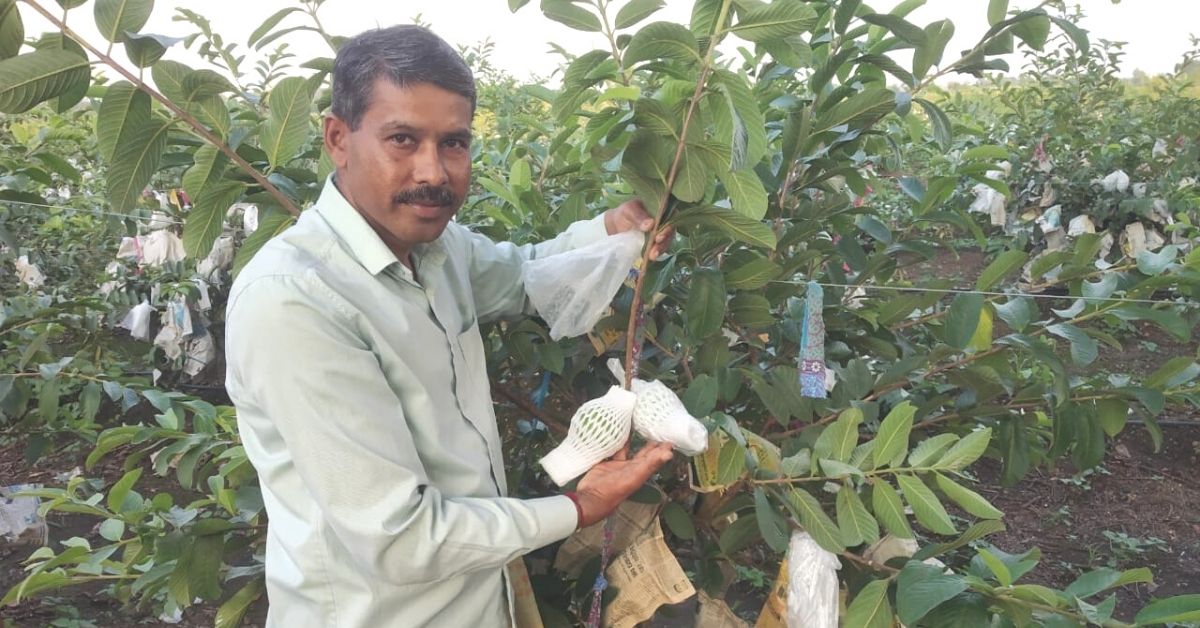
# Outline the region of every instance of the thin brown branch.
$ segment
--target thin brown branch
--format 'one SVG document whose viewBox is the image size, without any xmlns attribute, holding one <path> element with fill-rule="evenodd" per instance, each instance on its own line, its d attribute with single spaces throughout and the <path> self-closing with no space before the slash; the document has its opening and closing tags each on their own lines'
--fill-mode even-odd
<svg viewBox="0 0 1200 628">
<path fill-rule="evenodd" d="M 513 391 L 503 384 L 493 379 L 491 381 L 493 390 L 510 402 L 517 406 L 523 411 L 529 413 L 545 424 L 550 429 L 560 436 L 565 435 L 568 430 L 559 419 L 550 416 L 542 409 L 538 408 L 518 394 Z"/>
<path fill-rule="evenodd" d="M 259 171 L 239 155 L 220 138 L 214 134 L 196 119 L 121 65 L 108 54 L 100 51 L 66 25 L 63 21 L 46 10 L 33 0 L 23 1 L 44 17 L 65 36 L 71 38 L 122 76 L 164 106 L 176 116 L 190 126 L 194 132 L 219 150 L 244 171 L 285 209 L 291 214 L 299 216 L 300 210 L 293 201 L 274 185 Z"/>
</svg>

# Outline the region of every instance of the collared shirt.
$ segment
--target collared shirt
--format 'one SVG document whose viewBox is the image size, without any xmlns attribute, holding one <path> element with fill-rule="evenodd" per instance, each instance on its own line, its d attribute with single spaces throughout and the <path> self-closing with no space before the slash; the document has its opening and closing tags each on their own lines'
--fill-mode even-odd
<svg viewBox="0 0 1200 628">
<path fill-rule="evenodd" d="M 329 179 L 315 207 L 303 213 L 297 224 L 266 244 L 235 280 L 227 308 L 227 389 L 237 408 L 239 429 L 248 457 L 257 469 L 269 520 L 265 558 L 270 626 L 297 628 L 311 626 L 415 628 L 421 626 L 485 628 L 507 624 L 505 563 L 537 548 L 568 537 L 578 521 L 575 506 L 565 495 L 527 500 L 508 498 L 500 443 L 478 322 L 529 313 L 520 270 L 525 260 L 583 246 L 607 235 L 601 217 L 576 224 L 554 240 L 535 245 L 498 244 L 451 221 L 439 240 L 413 249 L 414 273 L 402 264 Z"/>
</svg>

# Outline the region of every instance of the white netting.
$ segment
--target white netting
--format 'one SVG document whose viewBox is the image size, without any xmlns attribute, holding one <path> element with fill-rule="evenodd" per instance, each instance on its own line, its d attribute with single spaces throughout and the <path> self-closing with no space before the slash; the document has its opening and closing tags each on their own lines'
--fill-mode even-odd
<svg viewBox="0 0 1200 628">
<path fill-rule="evenodd" d="M 647 440 L 670 443 L 675 449 L 686 455 L 693 456 L 705 452 L 708 444 L 708 433 L 704 425 L 689 414 L 686 408 L 676 394 L 659 381 L 647 381 L 635 378 L 632 382 L 632 391 L 637 397 L 633 415 L 633 428 Z M 613 358 L 608 361 L 609 369 L 620 382 L 624 382 L 624 371 L 619 360 Z"/>
<path fill-rule="evenodd" d="M 578 336 L 590 331 L 600 319 L 632 267 L 644 244 L 644 233 L 629 231 L 602 240 L 581 248 L 529 261 L 523 266 L 523 276 L 526 292 L 539 314 L 550 326 L 550 334 L 553 339 Z"/>
<path fill-rule="evenodd" d="M 788 571 L 787 610 L 787 624 L 789 628 L 838 628 L 839 588 L 836 571 L 840 566 L 837 556 L 821 548 L 807 532 L 796 530 L 791 536 L 787 558 Z"/>
<path fill-rule="evenodd" d="M 567 437 L 561 444 L 541 459 L 540 463 L 555 483 L 561 486 L 582 474 L 600 462 L 610 457 L 623 447 L 628 440 L 636 395 L 617 386 L 613 386 L 605 396 L 586 402 L 578 409 L 572 418 Z"/>
</svg>

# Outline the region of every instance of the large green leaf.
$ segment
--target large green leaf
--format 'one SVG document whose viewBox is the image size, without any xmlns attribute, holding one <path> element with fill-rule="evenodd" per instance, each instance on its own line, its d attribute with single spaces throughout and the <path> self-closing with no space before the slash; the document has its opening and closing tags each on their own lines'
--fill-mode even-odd
<svg viewBox="0 0 1200 628">
<path fill-rule="evenodd" d="M 969 345 L 980 323 L 984 299 L 983 295 L 972 293 L 961 293 L 955 296 L 945 320 L 944 341 L 955 349 L 964 349 Z"/>
<path fill-rule="evenodd" d="M 926 43 L 925 31 L 919 27 L 898 16 L 890 14 L 868 14 L 861 16 L 862 20 L 870 24 L 883 27 L 913 46 L 920 47 Z"/>
<path fill-rule="evenodd" d="M 221 234 L 227 209 L 243 194 L 244 184 L 235 181 L 231 182 L 227 181 L 205 187 L 200 195 L 194 198 L 194 205 L 188 214 L 183 233 L 183 242 L 187 255 L 197 260 L 206 257 L 212 249 L 214 242 Z"/>
<path fill-rule="evenodd" d="M 149 67 L 163 56 L 168 48 L 183 40 L 182 38 L 169 37 L 164 35 L 127 33 L 124 41 L 127 57 L 139 68 Z"/>
<path fill-rule="evenodd" d="M 133 209 L 153 174 L 158 168 L 167 145 L 168 133 L 173 124 L 171 120 L 153 118 L 140 125 L 132 128 L 127 133 L 123 131 L 113 154 L 111 165 L 108 172 L 108 196 L 113 210 L 119 212 L 127 212 Z"/>
<path fill-rule="evenodd" d="M 769 4 L 756 6 L 742 13 L 740 19 L 729 31 L 745 40 L 758 43 L 773 40 L 781 40 L 804 32 L 810 29 L 816 24 L 817 16 L 816 11 L 808 5 L 797 0 L 777 0 Z"/>
<path fill-rule="evenodd" d="M 599 18 L 593 13 L 575 4 L 569 0 L 541 0 L 540 8 L 547 17 L 574 29 L 587 32 L 599 32 L 603 29 Z"/>
<path fill-rule="evenodd" d="M 766 122 L 747 78 L 740 74 L 724 69 L 717 69 L 712 74 L 711 83 L 719 92 L 717 100 L 724 99 L 723 105 L 714 109 L 718 137 L 730 139 L 730 169 L 736 171 L 757 164 L 767 154 Z"/>
<path fill-rule="evenodd" d="M 1087 366 L 1096 360 L 1099 354 L 1099 347 L 1097 341 L 1089 336 L 1085 331 L 1069 323 L 1060 323 L 1046 327 L 1046 331 L 1054 335 L 1068 340 L 1073 361 L 1080 366 Z"/>
<path fill-rule="evenodd" d="M 830 459 L 839 462 L 848 462 L 858 441 L 858 428 L 864 417 L 862 411 L 857 408 L 851 408 L 842 412 L 836 421 L 826 427 L 815 443 L 813 449 L 814 459 Z"/>
<path fill-rule="evenodd" d="M 293 13 L 302 11 L 303 9 L 299 7 L 285 7 L 270 16 L 257 28 L 253 31 L 247 39 L 246 46 L 253 46 L 276 27 L 279 23 L 289 15 Z"/>
<path fill-rule="evenodd" d="M 933 532 L 940 534 L 955 534 L 956 530 L 945 509 L 931 489 L 918 477 L 906 475 L 897 475 L 896 479 L 918 522 L 923 526 Z"/>
<path fill-rule="evenodd" d="M 622 29 L 630 27 L 634 25 L 660 9 L 666 5 L 665 0 L 631 0 L 618 11 L 614 21 L 614 25 L 616 29 Z"/>
<path fill-rule="evenodd" d="M 258 229 L 247 238 L 239 249 L 234 261 L 232 272 L 236 276 L 245 266 L 269 240 L 282 233 L 295 222 L 295 218 L 287 213 L 276 209 L 272 209 L 260 215 Z"/>
<path fill-rule="evenodd" d="M 109 86 L 105 92 L 97 115 L 95 129 L 98 149 L 102 158 L 107 161 L 111 161 L 117 146 L 123 143 L 134 130 L 149 125 L 151 113 L 151 101 L 150 96 L 127 81 L 120 81 Z"/>
<path fill-rule="evenodd" d="M 874 580 L 862 588 L 851 603 L 847 610 L 844 625 L 848 627 L 859 628 L 890 628 L 893 624 L 893 616 L 887 593 L 890 584 L 890 580 Z"/>
<path fill-rule="evenodd" d="M 627 67 L 639 62 L 654 59 L 668 59 L 686 62 L 699 62 L 701 59 L 696 38 L 689 30 L 681 25 L 669 22 L 654 22 L 643 27 L 635 34 L 626 49 L 622 60 Z"/>
<path fill-rule="evenodd" d="M 183 104 L 186 100 L 184 95 L 183 80 L 194 71 L 184 64 L 169 60 L 162 60 L 151 66 L 151 76 L 155 85 L 162 94 L 170 100 L 178 104 Z"/>
<path fill-rule="evenodd" d="M 961 439 L 948 450 L 934 466 L 938 470 L 957 471 L 962 470 L 980 458 L 986 450 L 992 436 L 992 428 L 988 427 L 981 430 L 974 431 Z"/>
<path fill-rule="evenodd" d="M 873 468 L 900 465 L 908 451 L 909 437 L 913 426 L 915 413 L 917 408 L 906 400 L 893 408 L 881 423 L 879 430 L 874 440 L 875 446 L 873 454 L 874 464 Z"/>
<path fill-rule="evenodd" d="M 109 42 L 118 43 L 124 38 L 126 32 L 137 32 L 146 24 L 153 10 L 153 0 L 96 0 L 94 7 L 94 12 L 97 28 L 102 36 Z"/>
<path fill-rule="evenodd" d="M 17 0 L 0 0 L 0 59 L 6 59 L 17 55 L 24 41 L 24 25 L 17 7 Z"/>
<path fill-rule="evenodd" d="M 683 229 L 695 226 L 711 227 L 720 231 L 734 239 L 752 245 L 770 249 L 774 249 L 777 243 L 776 235 L 767 224 L 748 218 L 729 209 L 714 207 L 697 207 L 678 213 L 670 222 L 677 227 Z"/>
<path fill-rule="evenodd" d="M 254 578 L 221 605 L 216 614 L 215 621 L 215 628 L 236 628 L 241 625 L 242 619 L 252 603 L 262 595 L 262 579 Z"/>
<path fill-rule="evenodd" d="M 904 567 L 897 578 L 897 610 L 899 618 L 905 625 L 912 626 L 918 625 L 919 620 L 936 607 L 966 590 L 967 584 L 962 577 L 944 573 L 942 568 L 916 561 L 910 561 Z"/>
<path fill-rule="evenodd" d="M 12 114 L 25 112 L 34 106 L 65 93 L 89 76 L 89 61 L 70 51 L 46 49 L 20 55 L 0 61 L 0 112 Z"/>
<path fill-rule="evenodd" d="M 269 118 L 260 126 L 260 143 L 273 169 L 289 161 L 308 140 L 311 120 L 312 99 L 306 81 L 300 77 L 290 77 L 282 80 L 272 89 L 268 99 L 270 113 Z"/>
<path fill-rule="evenodd" d="M 1189 594 L 1158 600 L 1144 607 L 1135 617 L 1138 626 L 1162 625 L 1162 624 L 1200 621 L 1200 594 Z"/>
<path fill-rule="evenodd" d="M 805 530 L 811 535 L 814 541 L 824 549 L 835 554 L 845 550 L 845 545 L 841 538 L 840 530 L 830 517 L 825 513 L 817 499 L 807 492 L 793 487 L 788 491 L 786 503 Z"/>
<path fill-rule="evenodd" d="M 933 128 L 933 134 L 936 142 L 941 150 L 948 151 L 952 148 L 953 132 L 953 126 L 947 115 L 938 106 L 927 100 L 922 98 L 914 98 L 913 101 L 919 104 L 923 109 L 930 120 Z"/>
<path fill-rule="evenodd" d="M 679 165 L 676 171 L 671 193 L 681 201 L 692 203 L 701 201 L 704 197 L 709 184 L 712 178 L 712 174 L 706 166 L 705 161 L 698 153 L 696 149 L 689 145 L 681 152 Z"/>
<path fill-rule="evenodd" d="M 950 479 L 940 474 L 935 474 L 936 482 L 940 490 L 964 510 L 969 513 L 983 519 L 1000 519 L 1005 514 L 997 509 L 982 496 L 975 492 L 954 482 Z"/>
<path fill-rule="evenodd" d="M 879 478 L 872 483 L 872 503 L 875 516 L 892 535 L 899 538 L 908 539 L 916 538 L 908 522 L 906 513 L 899 494 L 886 480 Z"/>
<path fill-rule="evenodd" d="M 881 118 L 894 110 L 896 106 L 896 94 L 888 89 L 880 87 L 872 87 L 841 101 L 828 110 L 821 113 L 814 125 L 815 131 L 822 131 L 847 124 L 851 130 L 860 130 L 871 126 Z"/>
<path fill-rule="evenodd" d="M 953 36 L 955 29 L 954 24 L 949 20 L 941 20 L 928 25 L 924 28 L 925 42 L 915 49 L 913 57 L 913 74 L 916 79 L 922 79 L 933 66 L 940 63 L 946 47 Z"/>
<path fill-rule="evenodd" d="M 1020 250 L 1009 250 L 1002 253 L 982 271 L 974 289 L 981 291 L 990 291 L 1004 278 L 1020 269 L 1028 259 L 1028 253 Z"/>
<path fill-rule="evenodd" d="M 193 199 L 198 199 L 206 188 L 222 179 L 226 166 L 229 161 L 228 157 L 211 144 L 205 144 L 194 152 L 194 164 L 183 174 L 182 181 L 185 192 Z"/>
<path fill-rule="evenodd" d="M 850 486 L 843 486 L 838 493 L 836 501 L 836 516 L 842 539 L 845 544 L 852 547 L 865 543 L 874 543 L 880 538 L 878 523 L 867 510 L 854 488 Z"/>
<path fill-rule="evenodd" d="M 728 192 L 732 208 L 738 213 L 753 220 L 760 221 L 765 217 L 768 205 L 768 194 L 761 180 L 752 168 L 738 171 L 718 170 L 717 175 Z"/>
<path fill-rule="evenodd" d="M 718 332 L 724 319 L 726 308 L 726 293 L 723 275 L 718 270 L 701 268 L 695 271 L 691 277 L 686 308 L 688 330 L 693 338 L 701 339 Z"/>
<path fill-rule="evenodd" d="M 755 515 L 763 538 L 774 551 L 782 553 L 787 551 L 789 538 L 789 527 L 786 520 L 771 504 L 765 491 L 760 487 L 755 489 L 754 493 Z"/>
<path fill-rule="evenodd" d="M 87 95 L 88 90 L 91 86 L 91 77 L 89 72 L 79 74 L 75 82 L 64 90 L 59 96 L 49 101 L 50 105 L 59 113 L 64 113 L 77 104 Z M 66 51 L 87 60 L 87 53 L 76 41 L 59 33 L 45 33 L 33 44 L 36 50 L 53 50 Z"/>
</svg>

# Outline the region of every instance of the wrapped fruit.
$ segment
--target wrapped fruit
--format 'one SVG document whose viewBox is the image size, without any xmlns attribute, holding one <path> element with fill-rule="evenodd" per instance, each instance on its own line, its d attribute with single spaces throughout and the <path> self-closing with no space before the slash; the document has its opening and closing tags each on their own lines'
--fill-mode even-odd
<svg viewBox="0 0 1200 628">
<path fill-rule="evenodd" d="M 605 396 L 584 403 L 572 417 L 567 437 L 561 444 L 541 459 L 540 463 L 555 483 L 561 486 L 582 474 L 598 463 L 610 457 L 622 448 L 628 440 L 637 395 L 614 385 Z"/>
</svg>

